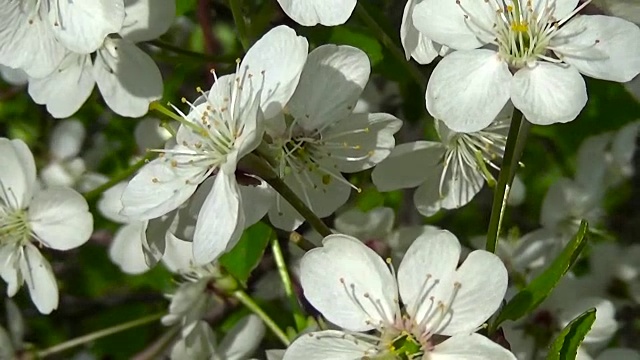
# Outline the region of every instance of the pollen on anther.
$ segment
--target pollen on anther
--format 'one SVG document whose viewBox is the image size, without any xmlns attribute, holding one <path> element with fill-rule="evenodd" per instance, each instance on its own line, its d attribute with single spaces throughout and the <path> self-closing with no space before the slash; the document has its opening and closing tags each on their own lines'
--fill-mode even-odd
<svg viewBox="0 0 640 360">
<path fill-rule="evenodd" d="M 153 177 L 152 180 L 153 183 L 158 183 L 159 181 L 159 179 L 155 177 Z"/>
</svg>

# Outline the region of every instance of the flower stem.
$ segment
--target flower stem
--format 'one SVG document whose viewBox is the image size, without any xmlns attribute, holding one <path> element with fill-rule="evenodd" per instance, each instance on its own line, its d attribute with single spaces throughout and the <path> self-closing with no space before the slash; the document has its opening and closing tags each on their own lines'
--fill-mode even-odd
<svg viewBox="0 0 640 360">
<path fill-rule="evenodd" d="M 87 343 L 98 339 L 104 337 L 153 322 L 161 318 L 165 313 L 161 313 L 148 316 L 125 323 L 101 330 L 76 338 L 62 343 L 41 351 L 37 352 L 37 357 L 41 358 Z"/>
<path fill-rule="evenodd" d="M 238 37 L 243 48 L 246 52 L 250 47 L 245 19 L 242 13 L 242 5 L 241 0 L 229 0 L 229 6 L 232 12 L 232 14 L 238 33 Z"/>
<path fill-rule="evenodd" d="M 305 317 L 301 308 L 296 294 L 293 289 L 293 285 L 285 262 L 281 247 L 279 243 L 278 239 L 275 235 L 271 241 L 271 247 L 277 267 L 281 279 L 284 287 L 285 293 L 290 303 L 290 305 L 293 311 L 293 316 L 298 332 L 303 331 L 306 326 Z"/>
<path fill-rule="evenodd" d="M 510 190 L 524 147 L 529 130 L 530 124 L 523 116 L 522 112 L 515 107 L 508 135 L 503 159 L 494 194 L 489 225 L 487 236 L 486 250 L 495 253 L 503 219 Z"/>
<path fill-rule="evenodd" d="M 178 47 L 159 40 L 153 40 L 146 43 L 168 51 L 190 58 L 199 60 L 203 62 L 211 62 L 223 64 L 234 64 L 237 56 L 226 55 L 220 56 L 213 56 L 203 53 L 195 52 Z"/>
<path fill-rule="evenodd" d="M 307 239 L 299 233 L 295 231 L 292 231 L 289 235 L 289 241 L 297 246 L 306 252 L 316 247 L 316 245 Z"/>
<path fill-rule="evenodd" d="M 427 80 L 426 76 L 412 63 L 406 59 L 404 53 L 400 48 L 377 22 L 370 14 L 362 3 L 363 2 L 358 2 L 356 6 L 356 12 L 365 24 L 370 28 L 377 39 L 387 48 L 400 64 L 402 64 L 411 76 L 414 81 L 422 88 L 426 87 Z"/>
<path fill-rule="evenodd" d="M 289 346 L 291 342 L 283 330 L 276 324 L 274 320 L 270 318 L 247 293 L 242 290 L 236 290 L 231 294 L 237 299 L 245 306 L 255 314 L 262 319 L 265 324 L 280 340 L 285 346 Z"/>
<path fill-rule="evenodd" d="M 115 175 L 107 182 L 83 194 L 86 200 L 91 200 L 100 195 L 107 190 L 124 180 L 130 177 L 134 173 L 156 156 L 156 154 L 152 152 L 147 152 L 145 156 L 137 162 L 125 170 Z"/>
<path fill-rule="evenodd" d="M 267 162 L 268 158 L 266 154 L 261 154 L 262 158 L 252 154 L 249 154 L 242 159 L 240 166 L 246 166 L 249 171 L 255 174 L 264 180 L 292 206 L 320 235 L 324 237 L 333 234 L 330 229 L 305 203 L 282 179 L 280 179 Z"/>
</svg>

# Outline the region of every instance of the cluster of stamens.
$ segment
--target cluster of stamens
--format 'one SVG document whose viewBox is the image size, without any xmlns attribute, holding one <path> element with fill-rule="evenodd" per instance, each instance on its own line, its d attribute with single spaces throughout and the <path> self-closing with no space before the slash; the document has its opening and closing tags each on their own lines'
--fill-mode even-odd
<svg viewBox="0 0 640 360">
<path fill-rule="evenodd" d="M 457 0 L 456 2 L 462 9 L 465 19 L 469 24 L 469 28 L 478 32 L 478 39 L 492 39 L 488 41 L 496 46 L 501 57 L 512 67 L 516 69 L 533 65 L 536 61 L 541 60 L 557 63 L 562 62 L 561 55 L 556 52 L 552 53 L 555 49 L 550 45 L 551 41 L 557 34 L 561 27 L 570 20 L 592 0 L 584 2 L 562 19 L 556 19 L 554 15 L 556 8 L 556 0 L 547 0 L 536 8 L 531 0 L 485 0 L 486 6 L 490 6 L 495 13 L 495 20 L 490 27 L 467 10 L 463 3 L 466 0 Z M 597 40 L 590 46 L 597 44 Z"/>
</svg>

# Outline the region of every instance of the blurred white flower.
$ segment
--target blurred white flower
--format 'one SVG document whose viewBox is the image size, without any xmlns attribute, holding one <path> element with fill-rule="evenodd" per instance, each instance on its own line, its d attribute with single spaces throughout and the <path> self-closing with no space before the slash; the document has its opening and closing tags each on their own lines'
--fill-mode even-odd
<svg viewBox="0 0 640 360">
<path fill-rule="evenodd" d="M 391 115 L 384 113 L 353 113 L 353 109 L 367 82 L 370 72 L 369 60 L 363 51 L 349 46 L 322 45 L 312 51 L 308 57 L 295 92 L 288 103 L 285 112 L 267 123 L 269 139 L 265 151 L 270 152 L 277 162 L 275 170 L 284 181 L 306 204 L 319 217 L 329 216 L 346 201 L 353 186 L 340 173 L 353 173 L 371 168 L 387 156 L 396 143 L 393 134 L 399 130 L 402 121 Z M 295 230 L 305 219 L 285 200 L 278 195 L 274 206 L 269 210 L 269 219 L 275 226 L 285 230 Z"/>
<path fill-rule="evenodd" d="M 393 149 L 389 157 L 376 166 L 372 173 L 372 181 L 381 192 L 419 186 L 414 195 L 414 202 L 419 212 L 425 216 L 432 216 L 441 209 L 454 209 L 467 205 L 480 190 L 490 175 L 486 166 L 498 169 L 494 162 L 502 158 L 511 117 L 510 113 L 511 109 L 508 105 L 495 121 L 488 127 L 480 131 L 468 133 L 459 133 L 449 129 L 444 123 L 437 121 L 436 125 L 440 138 L 440 142 L 422 141 L 402 144 Z"/>
<path fill-rule="evenodd" d="M 264 335 L 265 329 L 264 325 L 260 319 L 255 315 L 248 315 L 240 320 L 232 327 L 218 345 L 216 339 L 210 325 L 203 321 L 198 322 L 192 332 L 188 335 L 178 340 L 174 345 L 171 352 L 170 357 L 173 360 L 193 359 L 194 360 L 246 360 L 257 349 Z"/>
<path fill-rule="evenodd" d="M 588 2 L 579 5 L 577 0 L 511 0 L 504 2 L 433 0 L 416 4 L 413 14 L 414 23 L 418 30 L 434 41 L 458 50 L 443 58 L 438 64 L 429 80 L 426 92 L 426 107 L 433 116 L 444 121 L 452 130 L 468 132 L 477 131 L 489 125 L 509 99 L 531 123 L 543 125 L 568 122 L 575 119 L 587 102 L 586 86 L 581 74 L 595 78 L 619 82 L 628 82 L 640 72 L 640 27 L 630 22 L 619 18 L 600 15 L 576 15 Z"/>
<path fill-rule="evenodd" d="M 96 51 L 101 45 L 108 34 L 116 33 L 123 27 L 124 11 L 123 0 L 106 1 L 98 0 L 89 0 L 77 2 L 50 0 L 35 1 L 31 0 L 3 1 L 0 5 L 0 64 L 23 70 L 31 77 L 40 78 L 49 75 L 57 68 L 67 51 L 86 54 Z"/>
<path fill-rule="evenodd" d="M 0 326 L 0 359 L 5 360 L 9 360 L 16 359 L 19 352 L 24 349 L 24 344 L 23 340 L 25 332 L 25 324 L 19 308 L 17 306 L 11 299 L 7 298 L 5 300 L 6 316 L 7 330 Z"/>
<path fill-rule="evenodd" d="M 58 307 L 58 288 L 51 266 L 33 243 L 59 250 L 68 250 L 84 244 L 93 232 L 93 219 L 85 199 L 78 193 L 70 188 L 58 187 L 39 189 L 36 179 L 36 169 L 33 156 L 25 143 L 20 140 L 11 140 L 0 137 L 0 151 L 3 155 L 0 159 L 0 232 L 0 275 L 7 284 L 8 296 L 14 296 L 26 280 L 33 303 L 41 313 L 48 314 Z"/>
<path fill-rule="evenodd" d="M 510 352 L 483 336 L 474 333 L 493 313 L 500 305 L 507 287 L 507 273 L 501 261 L 494 255 L 483 250 L 473 251 L 459 268 L 461 248 L 455 236 L 445 230 L 422 234 L 413 242 L 399 267 L 396 280 L 395 274 L 377 254 L 357 239 L 344 235 L 331 235 L 325 238 L 322 246 L 306 253 L 301 262 L 301 283 L 306 299 L 331 322 L 344 329 L 319 331 L 300 336 L 286 351 L 284 359 L 289 360 L 351 359 L 364 357 L 390 356 L 408 358 L 464 358 L 470 356 L 479 359 L 516 359 Z M 444 341 L 436 335 L 449 336 Z"/>
<path fill-rule="evenodd" d="M 117 30 L 109 32 L 120 35 L 103 38 L 93 56 L 87 52 L 68 51 L 56 71 L 45 77 L 30 79 L 28 91 L 35 102 L 46 106 L 49 113 L 54 117 L 61 118 L 70 116 L 78 110 L 91 94 L 96 83 L 107 105 L 118 115 L 130 117 L 139 117 L 147 113 L 149 104 L 162 96 L 163 87 L 161 73 L 152 58 L 136 46 L 135 43 L 155 39 L 168 30 L 175 16 L 175 0 L 125 0 L 125 20 Z"/>
<path fill-rule="evenodd" d="M 326 26 L 331 26 L 340 25 L 346 22 L 351 15 L 357 3 L 357 0 L 277 0 L 284 12 L 292 19 L 303 26 L 312 26 L 319 24 Z"/>
</svg>

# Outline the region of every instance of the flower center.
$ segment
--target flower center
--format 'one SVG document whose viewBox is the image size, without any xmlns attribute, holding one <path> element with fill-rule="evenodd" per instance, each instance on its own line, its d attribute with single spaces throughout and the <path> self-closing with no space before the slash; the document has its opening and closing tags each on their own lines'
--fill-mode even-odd
<svg viewBox="0 0 640 360">
<path fill-rule="evenodd" d="M 395 338 L 388 346 L 391 354 L 395 355 L 397 359 L 406 360 L 415 359 L 422 356 L 424 353 L 422 346 L 413 335 L 405 331 L 403 331 L 400 335 Z"/>
<path fill-rule="evenodd" d="M 557 63 L 562 61 L 549 52 L 554 50 L 550 45 L 551 40 L 557 33 L 560 28 L 592 0 L 587 0 L 562 19 L 555 18 L 557 0 L 548 0 L 534 4 L 533 0 L 484 0 L 485 4 L 491 8 L 491 12 L 496 13 L 492 25 L 480 20 L 475 13 L 469 12 L 462 3 L 463 0 L 457 0 L 470 27 L 476 31 L 480 39 L 492 39 L 487 41 L 497 46 L 499 55 L 513 68 L 517 69 L 535 64 L 538 59 Z"/>
<path fill-rule="evenodd" d="M 9 245 L 27 242 L 29 241 L 31 233 L 26 210 L 18 209 L 16 211 L 4 206 L 0 206 L 0 246 L 5 245 Z"/>
</svg>

